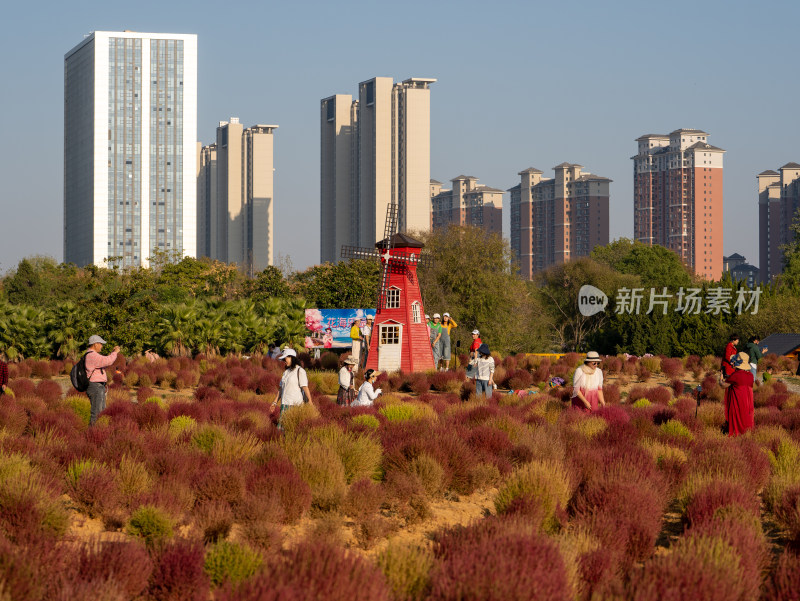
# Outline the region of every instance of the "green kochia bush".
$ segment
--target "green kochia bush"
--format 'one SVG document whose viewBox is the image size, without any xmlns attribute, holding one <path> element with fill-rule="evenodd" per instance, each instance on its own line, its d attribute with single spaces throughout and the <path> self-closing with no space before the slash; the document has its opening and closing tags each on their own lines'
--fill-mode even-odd
<svg viewBox="0 0 800 601">
<path fill-rule="evenodd" d="M 171 537 L 173 532 L 173 525 L 171 520 L 164 511 L 156 507 L 144 505 L 140 507 L 132 513 L 128 523 L 127 530 L 129 534 L 140 537 L 150 546 L 167 539 Z"/>
<path fill-rule="evenodd" d="M 495 506 L 498 514 L 508 513 L 526 506 L 541 518 L 543 528 L 547 531 L 554 531 L 558 525 L 555 516 L 557 508 L 565 509 L 571 495 L 570 477 L 562 466 L 554 462 L 533 461 L 515 470 L 500 489 L 495 499 Z"/>
<path fill-rule="evenodd" d="M 233 542 L 221 541 L 211 546 L 205 555 L 204 570 L 213 585 L 218 586 L 226 581 L 236 585 L 254 575 L 262 563 L 262 558 L 258 553 L 245 546 Z"/>
</svg>

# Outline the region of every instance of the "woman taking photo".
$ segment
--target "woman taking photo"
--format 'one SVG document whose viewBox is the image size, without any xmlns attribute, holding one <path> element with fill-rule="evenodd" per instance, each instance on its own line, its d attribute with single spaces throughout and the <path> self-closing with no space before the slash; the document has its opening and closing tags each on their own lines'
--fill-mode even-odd
<svg viewBox="0 0 800 601">
<path fill-rule="evenodd" d="M 280 410 L 278 426 L 282 430 L 282 418 L 287 408 L 298 406 L 310 400 L 310 396 L 307 373 L 299 364 L 295 350 L 287 347 L 278 358 L 285 362 L 285 370 L 281 378 L 278 394 L 272 404 L 273 408 L 280 401 Z"/>
<path fill-rule="evenodd" d="M 339 373 L 339 387 L 337 397 L 337 404 L 341 406 L 349 406 L 353 401 L 355 397 L 354 378 L 353 370 L 358 361 L 351 355 L 345 359 L 344 364 Z"/>
<path fill-rule="evenodd" d="M 379 387 L 376 391 L 374 388 L 374 384 L 380 372 L 370 369 L 369 369 L 364 373 L 365 380 L 359 389 L 357 399 L 351 406 L 371 406 L 382 392 L 382 391 Z"/>
<path fill-rule="evenodd" d="M 731 363 L 735 368 L 733 373 L 726 378 L 720 378 L 719 385 L 725 390 L 724 407 L 725 418 L 728 425 L 728 436 L 736 436 L 744 433 L 754 428 L 754 407 L 753 388 L 754 378 L 751 372 L 750 355 L 746 352 L 741 352 L 732 358 Z"/>
<path fill-rule="evenodd" d="M 575 370 L 573 381 L 572 406 L 587 412 L 595 411 L 601 406 L 605 406 L 603 391 L 603 374 L 599 367 L 601 360 L 599 354 L 594 351 L 589 351 L 586 356 L 584 364 Z"/>
<path fill-rule="evenodd" d="M 445 312 L 443 315 L 441 326 L 441 337 L 440 341 L 441 349 L 441 366 L 440 368 L 442 371 L 450 369 L 451 353 L 451 330 L 459 325 L 453 320 L 452 320 L 449 313 Z"/>
</svg>

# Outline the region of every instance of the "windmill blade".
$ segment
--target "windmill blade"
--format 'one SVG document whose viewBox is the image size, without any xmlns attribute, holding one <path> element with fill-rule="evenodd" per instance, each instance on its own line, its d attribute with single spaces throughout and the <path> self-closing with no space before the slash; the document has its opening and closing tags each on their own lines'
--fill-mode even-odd
<svg viewBox="0 0 800 601">
<path fill-rule="evenodd" d="M 341 251 L 341 258 L 356 259 L 379 259 L 381 255 L 377 250 L 373 248 L 343 245 Z"/>
<path fill-rule="evenodd" d="M 398 215 L 399 209 L 397 204 L 392 202 L 387 205 L 387 209 L 384 234 L 384 238 L 387 243 L 387 248 L 392 248 L 392 237 L 397 233 L 398 225 Z"/>
</svg>

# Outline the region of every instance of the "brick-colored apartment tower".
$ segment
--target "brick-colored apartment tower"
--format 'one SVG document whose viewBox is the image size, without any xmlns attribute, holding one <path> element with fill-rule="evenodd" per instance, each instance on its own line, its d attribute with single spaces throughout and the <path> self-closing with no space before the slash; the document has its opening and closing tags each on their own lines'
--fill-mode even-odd
<svg viewBox="0 0 800 601">
<path fill-rule="evenodd" d="M 695 129 L 678 129 L 668 135 L 648 134 L 638 138 L 638 154 L 631 158 L 634 162 L 634 239 L 647 244 L 659 244 L 673 251 L 698 275 L 711 280 L 718 280 L 722 273 L 723 241 L 723 150 L 707 143 L 708 133 Z"/>
<path fill-rule="evenodd" d="M 800 208 L 800 164 L 791 161 L 779 169 L 780 173 L 772 170 L 765 171 L 757 175 L 759 199 L 759 257 L 760 279 L 761 283 L 767 283 L 783 271 L 783 252 L 780 247 L 794 240 L 794 235 L 790 227 Z"/>
<path fill-rule="evenodd" d="M 595 246 L 609 244 L 609 189 L 612 179 L 582 172 L 583 166 L 565 162 L 553 168 L 556 176 L 552 179 L 542 178 L 542 171 L 532 168 L 520 172 L 521 183 L 510 189 L 510 231 L 511 245 L 519 265 L 521 277 L 532 279 L 535 273 L 554 265 L 566 263 L 572 259 L 587 256 Z"/>
<path fill-rule="evenodd" d="M 469 226 L 479 227 L 488 233 L 502 235 L 502 202 L 503 190 L 477 184 L 478 178 L 462 175 L 452 180 L 452 190 L 443 189 L 442 183 L 431 179 L 431 228 L 436 229 L 446 228 L 448 225 Z"/>
</svg>

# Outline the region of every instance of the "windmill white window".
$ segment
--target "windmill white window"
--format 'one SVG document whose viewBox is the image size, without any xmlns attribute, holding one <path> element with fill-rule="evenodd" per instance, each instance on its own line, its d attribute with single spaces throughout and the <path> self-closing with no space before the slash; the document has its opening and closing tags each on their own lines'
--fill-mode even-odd
<svg viewBox="0 0 800 601">
<path fill-rule="evenodd" d="M 421 323 L 421 313 L 420 304 L 418 301 L 414 301 L 411 306 L 412 310 L 412 323 Z"/>
<path fill-rule="evenodd" d="M 389 309 L 398 308 L 400 307 L 400 289 L 395 287 L 390 287 L 386 292 L 385 308 Z"/>
<path fill-rule="evenodd" d="M 395 325 L 381 324 L 380 341 L 380 345 L 400 345 L 400 325 Z"/>
</svg>

